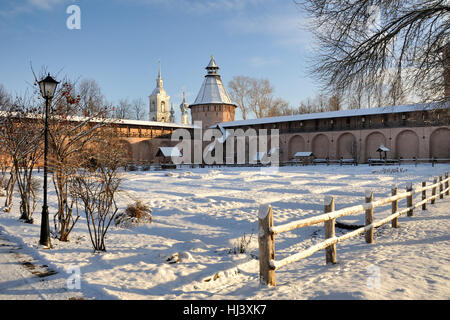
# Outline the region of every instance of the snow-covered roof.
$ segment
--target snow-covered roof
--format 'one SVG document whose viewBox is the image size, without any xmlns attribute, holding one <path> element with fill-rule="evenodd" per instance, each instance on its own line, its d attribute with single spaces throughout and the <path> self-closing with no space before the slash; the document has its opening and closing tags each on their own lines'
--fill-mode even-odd
<svg viewBox="0 0 450 320">
<path fill-rule="evenodd" d="M 444 103 L 434 103 L 416 104 L 396 106 L 365 109 L 344 110 L 328 112 L 305 114 L 285 116 L 260 118 L 256 119 L 240 120 L 220 123 L 223 128 L 232 127 L 263 124 L 310 120 L 345 117 L 365 116 L 374 115 L 396 113 L 404 113 L 418 111 L 423 111 L 437 109 L 450 109 L 450 102 L 446 102 Z"/>
<path fill-rule="evenodd" d="M 207 75 L 204 81 L 195 101 L 192 105 L 205 104 L 232 104 L 232 102 L 226 91 L 224 86 L 219 76 L 211 76 Z"/>
<path fill-rule="evenodd" d="M 377 152 L 388 152 L 391 150 L 383 145 L 380 145 L 378 149 L 377 148 Z"/>
<path fill-rule="evenodd" d="M 182 155 L 180 151 L 177 147 L 160 147 L 157 153 L 157 156 L 161 155 L 165 157 L 181 157 Z"/>
<path fill-rule="evenodd" d="M 148 121 L 138 120 L 118 119 L 114 119 L 116 123 L 121 124 L 125 124 L 143 126 L 151 126 L 177 128 L 181 128 L 192 129 L 196 127 L 193 125 L 185 124 L 181 124 L 164 122 Z"/>
<path fill-rule="evenodd" d="M 308 157 L 313 156 L 315 155 L 311 152 L 298 152 L 294 154 L 294 157 Z"/>
<path fill-rule="evenodd" d="M 69 121 L 80 122 L 88 120 L 91 122 L 96 123 L 103 122 L 111 124 L 120 124 L 142 126 L 164 127 L 169 128 L 182 128 L 189 129 L 198 128 L 197 126 L 191 125 L 163 122 L 149 121 L 139 120 L 119 119 L 109 118 L 103 119 L 105 118 L 92 118 L 90 119 L 86 117 L 76 116 L 71 116 L 63 119 Z M 0 117 L 16 116 L 17 112 L 12 112 L 0 111 Z M 35 114 L 29 113 L 26 118 L 33 119 L 42 119 L 44 115 L 40 114 Z"/>
<path fill-rule="evenodd" d="M 229 104 L 234 105 L 229 96 L 223 84 L 219 74 L 218 75 L 216 71 L 219 69 L 212 56 L 210 63 L 207 68 L 208 72 L 200 89 L 196 99 L 191 106 L 195 105 L 204 104 Z"/>
</svg>

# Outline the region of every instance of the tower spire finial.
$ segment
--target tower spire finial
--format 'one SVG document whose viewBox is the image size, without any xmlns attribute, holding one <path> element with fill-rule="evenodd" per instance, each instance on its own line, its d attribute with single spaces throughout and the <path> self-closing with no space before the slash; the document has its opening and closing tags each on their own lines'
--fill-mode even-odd
<svg viewBox="0 0 450 320">
<path fill-rule="evenodd" d="M 207 67 L 206 66 L 206 70 L 208 70 L 208 74 L 211 74 L 216 75 L 219 68 L 216 63 L 213 55 L 211 55 L 211 59 Z"/>
<path fill-rule="evenodd" d="M 158 77 L 156 81 L 157 83 L 157 88 L 163 88 L 163 82 L 161 74 L 161 62 L 162 61 L 158 60 Z"/>
<path fill-rule="evenodd" d="M 158 78 L 161 78 L 161 62 L 159 58 L 158 63 Z"/>
</svg>

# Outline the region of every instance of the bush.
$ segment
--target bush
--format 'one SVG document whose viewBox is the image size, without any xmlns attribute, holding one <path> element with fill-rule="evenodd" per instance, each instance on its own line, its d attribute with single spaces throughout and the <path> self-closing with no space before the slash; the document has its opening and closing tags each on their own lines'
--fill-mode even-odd
<svg viewBox="0 0 450 320">
<path fill-rule="evenodd" d="M 236 241 L 235 246 L 229 250 L 229 253 L 232 254 L 242 254 L 247 252 L 247 248 L 248 249 L 252 239 L 253 235 L 253 232 L 247 239 L 247 235 L 244 233 L 243 237 L 242 237 L 237 240 Z"/>
<path fill-rule="evenodd" d="M 151 223 L 152 221 L 151 209 L 141 201 L 137 201 L 133 204 L 129 204 L 124 212 L 117 215 L 114 222 L 116 227 L 120 227 L 129 228 L 139 224 L 146 223 Z"/>
</svg>

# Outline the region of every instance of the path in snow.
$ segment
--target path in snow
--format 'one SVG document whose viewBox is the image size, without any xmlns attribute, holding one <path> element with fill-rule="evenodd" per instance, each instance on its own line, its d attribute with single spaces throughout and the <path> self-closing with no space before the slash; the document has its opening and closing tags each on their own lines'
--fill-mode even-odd
<svg viewBox="0 0 450 320">
<path fill-rule="evenodd" d="M 64 300 L 72 298 L 80 298 L 78 293 L 78 297 L 66 289 L 66 276 L 59 275 L 45 265 L 41 265 L 27 254 L 20 245 L 12 241 L 6 240 L 6 236 L 0 231 L 0 300 Z"/>
</svg>

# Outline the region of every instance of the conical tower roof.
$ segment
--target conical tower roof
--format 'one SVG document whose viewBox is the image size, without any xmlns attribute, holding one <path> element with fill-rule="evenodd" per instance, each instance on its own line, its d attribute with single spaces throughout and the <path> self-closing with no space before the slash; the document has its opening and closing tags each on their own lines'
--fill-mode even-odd
<svg viewBox="0 0 450 320">
<path fill-rule="evenodd" d="M 211 59 L 209 64 L 208 65 L 205 69 L 209 71 L 207 72 L 213 72 L 215 71 L 216 73 L 219 68 L 214 59 L 214 57 L 215 56 L 211 55 Z"/>
<path fill-rule="evenodd" d="M 215 61 L 213 56 L 211 56 L 211 59 L 206 69 L 208 72 L 196 98 L 195 102 L 191 106 L 195 105 L 210 104 L 227 104 L 234 105 L 229 96 L 223 84 L 220 76 L 217 72 L 219 68 Z"/>
</svg>

